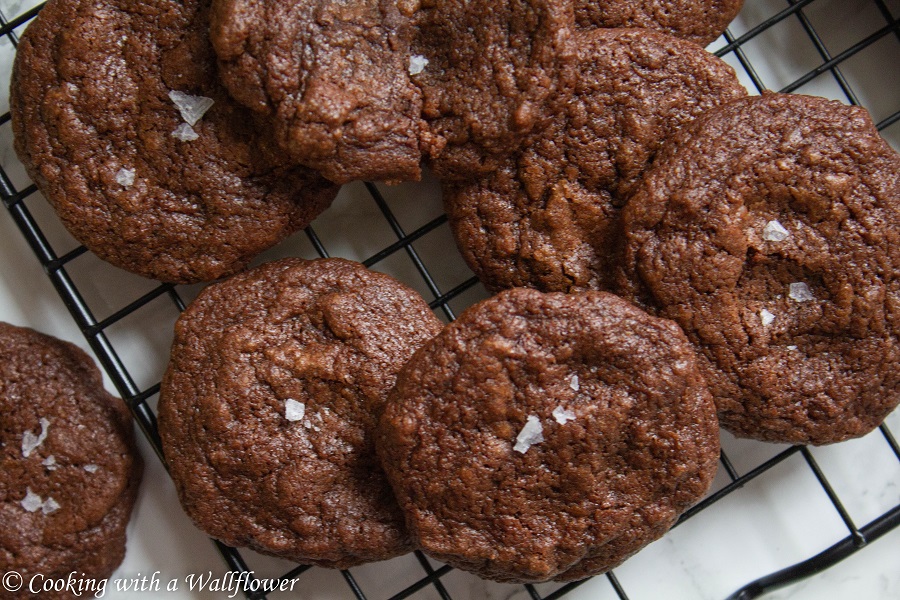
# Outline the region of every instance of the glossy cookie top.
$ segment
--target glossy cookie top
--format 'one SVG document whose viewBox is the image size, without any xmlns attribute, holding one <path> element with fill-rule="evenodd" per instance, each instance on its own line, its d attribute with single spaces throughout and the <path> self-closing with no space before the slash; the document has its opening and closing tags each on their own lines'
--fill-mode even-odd
<svg viewBox="0 0 900 600">
<path fill-rule="evenodd" d="M 486 578 L 510 582 L 580 579 L 610 569 L 664 533 L 682 511 L 705 494 L 717 465 L 719 442 L 713 402 L 699 373 L 693 349 L 675 323 L 656 318 L 608 293 L 550 294 L 518 288 L 507 291 L 470 308 L 419 351 L 401 371 L 380 422 L 376 447 L 416 543 L 433 557 Z"/>
<path fill-rule="evenodd" d="M 384 560 L 411 550 L 402 517 L 374 455 L 372 428 L 401 366 L 420 345 L 440 330 L 441 324 L 419 295 L 389 276 L 367 270 L 360 264 L 340 259 L 305 260 L 285 259 L 261 266 L 206 288 L 178 319 L 170 363 L 162 384 L 159 408 L 159 427 L 164 451 L 184 509 L 201 530 L 224 542 L 305 563 L 341 568 L 377 560 Z"/>
<path fill-rule="evenodd" d="M 47 578 L 64 577 L 74 570 L 96 578 L 107 578 L 122 560 L 125 550 L 125 535 L 143 465 L 134 444 L 131 419 L 124 404 L 104 391 L 101 375 L 91 358 L 76 346 L 31 330 L 0 322 L 0 414 L 2 419 L 0 461 L 0 568 L 21 573 L 26 582 L 37 573 Z"/>
<path fill-rule="evenodd" d="M 232 101 L 216 76 L 215 57 L 208 39 L 208 2 L 197 0 L 178 2 L 115 0 L 51 0 L 26 30 L 18 47 L 11 90 L 11 110 L 17 154 L 74 237 L 107 262 L 136 273 L 167 282 L 209 281 L 240 270 L 256 255 L 307 224 L 331 202 L 337 190 L 311 171 L 289 165 L 249 112 Z"/>
</svg>

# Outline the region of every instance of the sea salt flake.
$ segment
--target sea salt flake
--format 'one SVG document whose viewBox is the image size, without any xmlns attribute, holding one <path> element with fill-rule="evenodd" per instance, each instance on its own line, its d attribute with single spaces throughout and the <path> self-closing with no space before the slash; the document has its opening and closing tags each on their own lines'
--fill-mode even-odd
<svg viewBox="0 0 900 600">
<path fill-rule="evenodd" d="M 571 376 L 569 385 L 572 390 L 576 392 L 580 390 L 580 384 L 578 375 L 576 374 Z"/>
<path fill-rule="evenodd" d="M 179 110 L 184 121 L 190 126 L 194 126 L 212 106 L 215 102 L 212 98 L 201 96 L 195 96 L 184 93 L 180 91 L 173 90 L 169 92 L 169 97 Z"/>
<path fill-rule="evenodd" d="M 807 284 L 802 282 L 798 282 L 789 284 L 789 297 L 796 302 L 803 302 L 816 300 Z"/>
<path fill-rule="evenodd" d="M 60 508 L 60 506 L 52 497 L 48 497 L 43 503 L 41 507 L 42 513 L 45 515 L 51 514 Z"/>
<path fill-rule="evenodd" d="M 54 455 L 50 455 L 42 461 L 42 465 L 46 467 L 49 470 L 56 470 L 57 466 L 56 460 Z"/>
<path fill-rule="evenodd" d="M 199 138 L 199 134 L 187 123 L 182 123 L 170 134 L 174 137 L 182 142 L 193 141 Z"/>
<path fill-rule="evenodd" d="M 41 427 L 40 433 L 36 434 L 31 431 L 26 431 L 23 435 L 21 448 L 23 457 L 28 458 L 34 450 L 44 442 L 47 437 L 47 432 L 50 422 L 45 418 L 40 418 L 39 422 Z"/>
<path fill-rule="evenodd" d="M 576 415 L 573 411 L 565 409 L 561 406 L 557 406 L 552 412 L 552 416 L 559 424 L 564 425 L 568 422 L 576 419 Z"/>
<path fill-rule="evenodd" d="M 290 398 L 285 401 L 285 418 L 289 421 L 293 422 L 303 420 L 305 413 L 305 405 L 302 403 Z"/>
<path fill-rule="evenodd" d="M 524 454 L 533 445 L 544 441 L 542 430 L 542 426 L 538 417 L 534 415 L 528 416 L 525 424 L 517 436 L 515 446 L 512 448 L 516 451 Z"/>
<path fill-rule="evenodd" d="M 776 315 L 765 309 L 761 309 L 759 313 L 760 318 L 763 326 L 768 326 L 776 319 Z"/>
<path fill-rule="evenodd" d="M 83 467 L 83 468 L 86 472 L 90 473 L 94 473 L 98 471 L 99 470 L 99 466 L 95 464 L 88 464 Z"/>
<path fill-rule="evenodd" d="M 791 235 L 788 230 L 784 228 L 780 222 L 776 220 L 771 220 L 765 225 L 763 232 L 763 239 L 767 241 L 778 242 L 783 241 Z"/>
<path fill-rule="evenodd" d="M 43 501 L 40 496 L 34 493 L 30 488 L 26 488 L 26 494 L 23 500 L 20 501 L 20 505 L 28 512 L 33 513 L 40 509 L 43 505 Z"/>
<path fill-rule="evenodd" d="M 421 73 L 429 63 L 428 59 L 421 55 L 413 55 L 410 57 L 408 70 L 410 75 L 416 75 Z"/>
<path fill-rule="evenodd" d="M 792 351 L 796 351 L 797 350 L 797 346 L 795 345 L 791 345 L 787 346 L 787 349 Z"/>
<path fill-rule="evenodd" d="M 115 179 L 118 184 L 126 188 L 131 187 L 134 183 L 136 174 L 134 169 L 121 168 L 116 174 Z"/>
</svg>

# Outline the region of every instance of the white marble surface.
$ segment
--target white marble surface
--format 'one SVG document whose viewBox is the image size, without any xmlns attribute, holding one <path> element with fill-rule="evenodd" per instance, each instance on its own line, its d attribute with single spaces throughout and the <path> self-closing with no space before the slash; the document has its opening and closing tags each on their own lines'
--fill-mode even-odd
<svg viewBox="0 0 900 600">
<path fill-rule="evenodd" d="M 720 600 L 748 581 L 814 555 L 847 535 L 847 530 L 799 453 L 669 533 L 614 572 L 630 599 Z M 209 541 L 192 527 L 179 508 L 172 486 L 147 445 L 143 446 L 148 468 L 129 533 L 127 558 L 113 578 L 130 578 L 159 572 L 163 581 L 180 580 L 180 591 L 149 596 L 169 598 L 224 598 L 228 595 L 187 591 L 183 578 L 190 573 L 224 573 L 225 566 Z M 900 502 L 900 462 L 891 453 L 880 432 L 861 439 L 811 451 L 856 523 L 860 526 Z M 0 320 L 30 326 L 88 348 L 6 211 L 0 211 Z M 813 600 L 863 599 L 884 600 L 900 598 L 900 530 L 896 530 L 823 574 L 767 596 L 772 599 Z M 331 254 L 361 260 L 397 239 L 361 185 L 347 186 L 334 206 L 315 225 Z M 110 329 L 110 338 L 140 388 L 156 383 L 163 370 L 176 311 L 162 299 Z M 878 121 L 900 107 L 900 42 L 890 36 L 846 64 L 845 74 Z M 791 19 L 744 49 L 768 87 L 779 89 L 820 61 L 797 22 Z M 86 254 L 70 264 L 69 272 L 99 318 L 109 315 L 153 287 L 152 283 L 119 271 Z M 816 0 L 807 12 L 835 54 L 884 23 L 870 0 Z M 439 192 L 434 180 L 382 189 L 405 230 L 411 231 L 440 213 Z M 418 580 L 424 573 L 416 560 L 410 556 L 351 570 L 368 598 L 386 598 Z M 445 292 L 470 276 L 455 250 L 445 226 L 422 238 L 415 246 Z M 488 583 L 458 571 L 440 579 L 455 600 L 492 598 L 524 600 L 529 597 L 522 587 Z M 353 597 L 338 572 L 315 569 L 303 574 L 293 594 L 275 594 L 270 597 L 332 599 Z M 736 440 L 725 434 L 722 442 L 739 472 L 745 473 L 782 449 L 772 445 Z M 41 198 L 26 201 L 59 255 L 76 246 Z M 732 28 L 738 35 L 788 4 L 771 0 L 746 0 L 747 7 Z M 428 297 L 429 291 L 403 251 L 376 266 L 410 283 Z M 28 183 L 12 152 L 9 125 L 0 127 L 0 163 L 19 188 Z M 601 600 L 617 598 L 608 580 L 599 576 L 565 596 L 574 600 Z M 246 552 L 247 563 L 261 576 L 276 576 L 291 567 L 285 563 Z M 314 256 L 310 243 L 300 234 L 259 260 L 285 255 Z M 827 74 L 799 91 L 844 99 L 839 88 Z M 5 38 L 0 43 L 0 86 L 6 88 L 13 48 Z M 35 4 L 34 0 L 0 0 L 0 11 L 9 19 Z M 456 311 L 485 294 L 476 287 L 453 303 Z M 109 588 L 106 598 L 147 598 L 148 592 L 122 593 Z M 886 130 L 885 137 L 900 148 L 900 123 Z M 427 587 L 412 598 L 440 598 L 435 588 Z M 895 434 L 900 434 L 900 415 L 896 412 L 887 419 Z M 900 0 L 887 0 L 889 9 L 900 15 Z M 0 112 L 9 106 L 5 89 L 0 94 Z M 196 286 L 179 290 L 189 299 L 200 288 Z M 559 586 L 543 584 L 536 589 L 545 594 Z M 716 486 L 725 485 L 721 472 Z M 739 68 L 733 55 L 726 59 Z"/>
</svg>

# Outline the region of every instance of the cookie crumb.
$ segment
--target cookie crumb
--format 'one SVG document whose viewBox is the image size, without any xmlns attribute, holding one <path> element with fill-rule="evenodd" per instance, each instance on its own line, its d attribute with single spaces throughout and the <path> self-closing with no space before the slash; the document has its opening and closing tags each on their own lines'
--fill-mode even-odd
<svg viewBox="0 0 900 600">
<path fill-rule="evenodd" d="M 194 126 L 212 106 L 215 102 L 212 98 L 201 96 L 194 96 L 175 90 L 169 92 L 169 97 L 179 110 L 184 121 L 190 126 Z"/>
<path fill-rule="evenodd" d="M 84 470 L 89 473 L 94 473 L 99 470 L 99 466 L 95 464 L 88 464 L 83 467 Z"/>
<path fill-rule="evenodd" d="M 544 441 L 541 424 L 538 417 L 534 415 L 528 416 L 525 424 L 517 436 L 514 450 L 523 454 L 527 452 L 529 448 L 533 445 Z"/>
<path fill-rule="evenodd" d="M 766 225 L 763 231 L 763 239 L 767 241 L 778 242 L 783 241 L 789 237 L 790 233 L 782 225 L 778 220 L 771 220 Z"/>
<path fill-rule="evenodd" d="M 580 390 L 580 384 L 578 375 L 576 374 L 571 376 L 569 385 L 572 390 L 576 392 Z"/>
<path fill-rule="evenodd" d="M 45 515 L 51 514 L 60 508 L 60 504 L 51 497 L 48 497 L 43 503 L 41 507 L 41 512 Z"/>
<path fill-rule="evenodd" d="M 29 430 L 23 434 L 21 448 L 23 457 L 28 458 L 34 450 L 44 442 L 47 437 L 47 431 L 50 424 L 49 420 L 41 417 L 39 421 L 41 428 L 40 434 L 35 434 Z"/>
<path fill-rule="evenodd" d="M 422 73 L 425 68 L 429 63 L 428 59 L 421 55 L 411 55 L 409 62 L 409 66 L 408 70 L 410 75 L 416 75 Z"/>
<path fill-rule="evenodd" d="M 42 461 L 42 465 L 46 467 L 49 470 L 56 470 L 57 466 L 56 460 L 54 455 L 50 455 Z"/>
<path fill-rule="evenodd" d="M 561 406 L 557 406 L 552 412 L 552 416 L 559 424 L 564 425 L 569 421 L 575 420 L 576 416 L 574 412 L 570 410 L 565 409 Z"/>
<path fill-rule="evenodd" d="M 776 318 L 774 314 L 769 311 L 765 309 L 761 309 L 759 313 L 760 318 L 763 326 L 767 326 L 771 324 Z"/>
<path fill-rule="evenodd" d="M 305 405 L 302 403 L 290 398 L 285 401 L 285 418 L 289 421 L 294 422 L 302 420 L 305 414 Z"/>
<path fill-rule="evenodd" d="M 174 137 L 182 142 L 193 141 L 199 138 L 199 134 L 187 123 L 182 123 L 170 134 Z"/>
<path fill-rule="evenodd" d="M 43 506 L 43 502 L 40 496 L 34 493 L 30 488 L 26 488 L 26 495 L 20 502 L 20 504 L 24 510 L 31 513 L 35 512 Z"/>
<path fill-rule="evenodd" d="M 815 300 L 815 299 L 808 285 L 802 282 L 798 282 L 789 284 L 789 297 L 796 302 L 805 302 Z"/>
<path fill-rule="evenodd" d="M 126 188 L 131 187 L 135 180 L 135 170 L 126 168 L 122 168 L 115 174 L 115 179 L 118 184 Z"/>
</svg>

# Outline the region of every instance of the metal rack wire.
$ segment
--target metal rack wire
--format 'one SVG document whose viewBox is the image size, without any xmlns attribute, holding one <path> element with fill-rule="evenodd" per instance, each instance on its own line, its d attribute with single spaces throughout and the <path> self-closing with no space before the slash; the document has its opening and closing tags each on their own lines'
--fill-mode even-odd
<svg viewBox="0 0 900 600">
<path fill-rule="evenodd" d="M 883 0 L 834 1 L 830 0 L 746 0 L 744 32 L 727 32 L 714 51 L 737 68 L 745 83 L 759 91 L 772 88 L 787 92 L 818 92 L 824 88 L 849 103 L 865 106 L 871 111 L 880 131 L 897 148 L 900 142 L 900 89 L 894 91 L 888 102 L 869 103 L 868 86 L 888 84 L 890 64 L 884 64 L 881 77 L 869 82 L 854 73 L 854 61 L 866 64 L 885 60 L 882 55 L 893 52 L 900 58 L 900 6 Z M 33 183 L 25 182 L 15 185 L 7 163 L 0 168 L 0 192 L 3 202 L 115 387 L 131 409 L 144 435 L 161 458 L 153 401 L 159 390 L 159 384 L 139 385 L 110 333 L 116 326 L 161 300 L 172 304 L 176 313 L 184 308 L 193 289 L 159 284 L 103 316 L 72 275 L 88 252 L 81 246 L 62 251 L 34 213 L 44 202 Z M 746 600 L 821 571 L 861 549 L 900 525 L 900 503 L 862 525 L 857 524 L 808 447 L 789 447 L 742 473 L 724 450 L 720 462 L 727 481 L 680 519 L 679 524 L 693 518 L 793 457 L 801 458 L 820 485 L 846 529 L 846 536 L 821 553 L 752 582 L 731 595 L 729 599 Z M 437 313 L 450 321 L 458 310 L 483 293 L 471 273 L 447 284 L 434 276 L 434 264 L 442 255 L 428 256 L 420 250 L 420 242 L 446 228 L 446 217 L 438 211 L 410 230 L 392 198 L 393 189 L 366 183 L 359 188 L 357 201 L 371 202 L 394 239 L 363 260 L 366 266 L 380 268 L 395 260 L 406 259 L 406 282 L 421 290 Z M 804 34 L 795 44 L 806 46 L 805 59 L 815 59 L 785 81 L 769 82 L 756 66 L 757 56 L 768 32 L 789 25 Z M 817 21 L 817 14 L 827 10 L 865 12 L 879 17 L 862 37 L 835 42 Z M 392 593 L 391 600 L 413 597 L 425 591 L 444 600 L 453 598 L 443 582 L 452 568 L 435 564 L 419 552 L 413 555 L 422 572 L 415 581 Z M 39 6 L 13 18 L 0 14 L 0 36 L 15 46 L 21 29 L 39 12 Z M 552 600 L 565 597 L 585 582 L 574 582 L 547 591 L 531 585 L 524 586 L 525 596 L 533 600 Z M 333 239 L 319 234 L 319 221 L 306 230 L 306 246 L 313 255 L 328 256 Z M 240 572 L 254 570 L 243 553 L 216 543 L 229 569 Z M 364 600 L 371 596 L 350 570 L 341 572 L 348 597 Z M 627 600 L 630 594 L 613 571 L 604 575 L 618 599 Z M 879 431 L 896 460 L 900 461 L 900 448 L 890 428 L 884 424 Z M 311 567 L 299 566 L 281 575 L 282 580 L 302 577 Z M 0 133 L 9 134 L 9 113 L 0 116 Z M 253 600 L 267 597 L 262 591 L 246 595 Z"/>
</svg>

